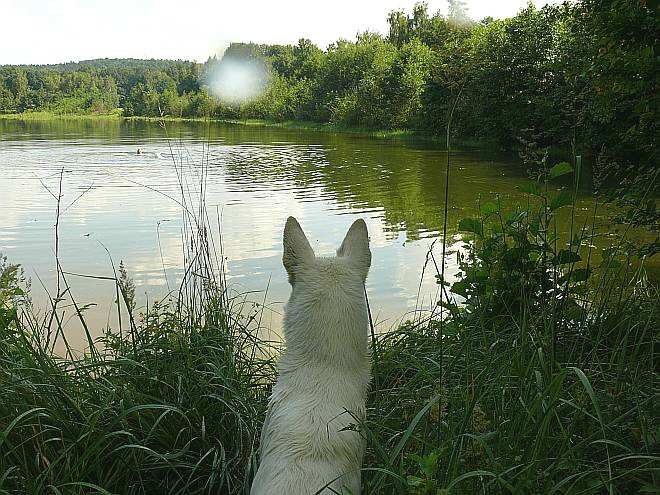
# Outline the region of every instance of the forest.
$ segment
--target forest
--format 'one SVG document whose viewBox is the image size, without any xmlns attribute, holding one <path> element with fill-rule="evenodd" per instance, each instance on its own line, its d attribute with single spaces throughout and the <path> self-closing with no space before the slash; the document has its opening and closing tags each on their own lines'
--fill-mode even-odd
<svg viewBox="0 0 660 495">
<path fill-rule="evenodd" d="M 255 119 L 325 123 L 336 127 L 412 131 L 444 138 L 450 115 L 452 139 L 532 152 L 550 147 L 567 150 L 590 157 L 597 184 L 646 185 L 656 172 L 654 148 L 657 100 L 654 50 L 659 26 L 653 7 L 645 1 L 584 0 L 536 8 L 531 4 L 512 18 L 469 20 L 463 2 L 451 1 L 447 15 L 430 13 L 426 3 L 417 3 L 412 12 L 394 11 L 388 15 L 389 32 L 385 35 L 364 31 L 354 41 L 338 40 L 323 50 L 304 38 L 294 45 L 231 44 L 220 59 L 212 57 L 203 64 L 177 60 L 102 59 L 46 66 L 0 66 L 0 113 L 47 111 L 57 114 L 117 114 L 127 116 L 211 117 L 221 119 Z M 209 75 L 223 65 L 239 60 L 263 66 L 268 76 L 262 96 L 250 101 L 224 101 L 213 97 Z"/>
</svg>

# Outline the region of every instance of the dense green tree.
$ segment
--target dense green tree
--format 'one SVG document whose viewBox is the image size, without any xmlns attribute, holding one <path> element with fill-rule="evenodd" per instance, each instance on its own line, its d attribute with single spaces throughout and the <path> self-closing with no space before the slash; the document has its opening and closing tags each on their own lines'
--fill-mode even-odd
<svg viewBox="0 0 660 495">
<path fill-rule="evenodd" d="M 21 112 L 27 110 L 29 107 L 29 99 L 28 101 L 29 93 L 29 85 L 27 76 L 25 70 L 18 68 L 10 68 L 10 69 L 6 78 L 6 85 L 8 89 L 12 94 L 14 105 L 17 111 Z"/>
<path fill-rule="evenodd" d="M 654 154 L 658 103 L 657 86 L 656 48 L 659 31 L 659 23 L 655 3 L 642 0 L 626 2 L 615 0 L 584 0 L 576 5 L 574 16 L 581 21 L 571 24 L 577 35 L 589 38 L 583 69 L 589 81 L 590 92 L 583 121 L 585 138 L 600 150 L 601 157 L 615 179 L 639 177 L 657 172 L 657 158 Z"/>
<path fill-rule="evenodd" d="M 390 12 L 388 16 L 389 31 L 388 40 L 396 46 L 398 47 L 402 45 L 410 39 L 409 18 L 403 10 L 396 10 Z"/>
<path fill-rule="evenodd" d="M 3 109 L 4 112 L 12 112 L 17 110 L 13 94 L 7 86 L 4 80 L 0 79 L 0 109 Z"/>
</svg>

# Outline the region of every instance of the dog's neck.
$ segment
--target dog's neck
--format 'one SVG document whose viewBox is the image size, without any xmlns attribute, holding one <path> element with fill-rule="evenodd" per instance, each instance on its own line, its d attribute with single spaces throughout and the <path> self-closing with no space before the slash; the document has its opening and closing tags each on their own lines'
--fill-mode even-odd
<svg viewBox="0 0 660 495">
<path fill-rule="evenodd" d="M 300 311 L 287 306 L 284 322 L 285 350 L 281 359 L 281 365 L 288 369 L 319 366 L 348 370 L 361 370 L 369 364 L 368 333 L 368 316 L 365 302 L 360 300 L 360 304 L 354 304 L 349 307 L 342 307 L 341 310 L 330 312 Z"/>
</svg>

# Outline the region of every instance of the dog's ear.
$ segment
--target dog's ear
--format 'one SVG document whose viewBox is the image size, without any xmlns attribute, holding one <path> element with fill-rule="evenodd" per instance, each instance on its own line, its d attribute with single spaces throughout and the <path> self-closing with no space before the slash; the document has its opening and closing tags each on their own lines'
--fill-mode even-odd
<svg viewBox="0 0 660 495">
<path fill-rule="evenodd" d="M 315 256 L 313 251 L 304 233 L 297 220 L 293 217 L 289 217 L 284 228 L 283 241 L 283 264 L 288 273 L 290 282 L 293 282 L 294 273 L 297 266 L 306 261 L 313 260 Z"/>
<path fill-rule="evenodd" d="M 361 272 L 365 280 L 371 263 L 371 252 L 369 246 L 369 238 L 366 224 L 363 219 L 358 219 L 350 227 L 340 247 L 337 251 L 337 256 L 348 258 Z"/>
</svg>

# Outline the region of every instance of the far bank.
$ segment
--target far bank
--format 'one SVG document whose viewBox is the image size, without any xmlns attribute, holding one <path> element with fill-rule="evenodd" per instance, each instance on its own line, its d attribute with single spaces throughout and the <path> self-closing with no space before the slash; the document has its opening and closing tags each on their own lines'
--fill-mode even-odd
<svg viewBox="0 0 660 495">
<path fill-rule="evenodd" d="M 250 127 L 262 127 L 321 132 L 335 134 L 347 134 L 378 139 L 401 141 L 423 142 L 432 143 L 439 147 L 446 148 L 446 136 L 433 134 L 422 131 L 406 129 L 391 130 L 356 127 L 349 127 L 341 124 L 304 121 L 275 121 L 263 119 L 233 119 L 201 117 L 183 117 L 163 116 L 159 117 L 137 116 L 125 117 L 119 109 L 114 112 L 106 114 L 58 114 L 46 111 L 0 114 L 0 119 L 23 121 L 76 120 L 112 120 L 166 122 L 209 122 Z M 481 149 L 492 151 L 504 151 L 498 144 L 493 141 L 475 138 L 452 140 L 452 147 Z"/>
</svg>

